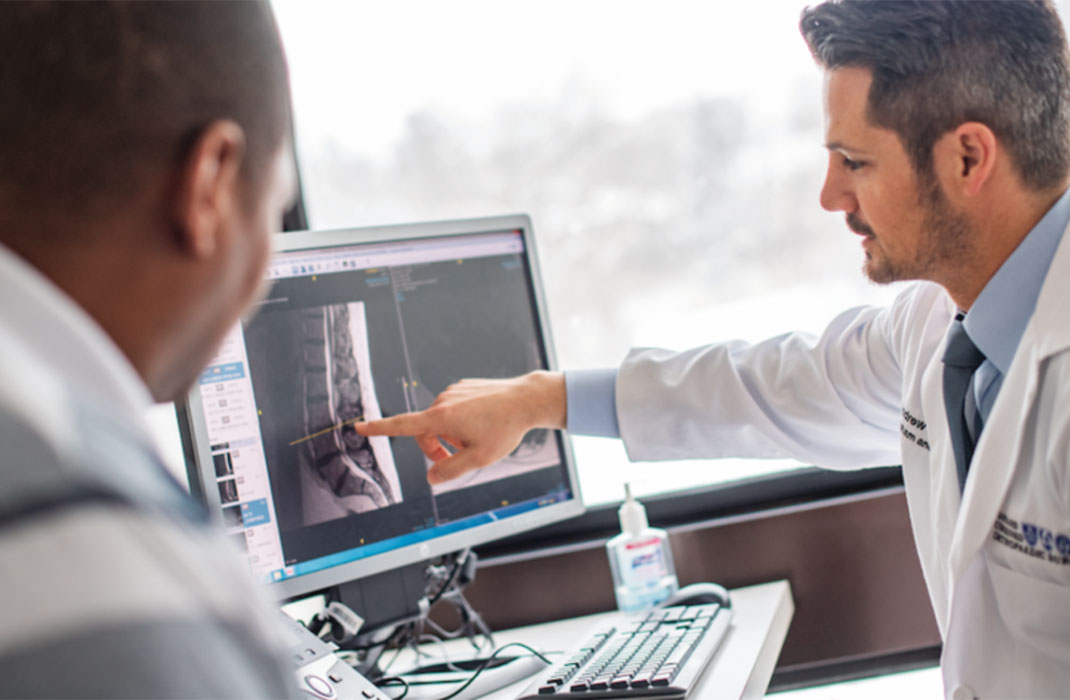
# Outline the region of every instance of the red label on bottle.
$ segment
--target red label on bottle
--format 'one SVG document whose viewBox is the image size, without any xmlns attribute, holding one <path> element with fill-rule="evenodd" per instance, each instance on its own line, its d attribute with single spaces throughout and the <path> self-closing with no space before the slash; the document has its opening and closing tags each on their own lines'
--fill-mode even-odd
<svg viewBox="0 0 1070 700">
<path fill-rule="evenodd" d="M 652 537 L 647 539 L 637 541 L 626 544 L 624 548 L 631 550 L 658 544 L 661 541 L 656 537 Z"/>
</svg>

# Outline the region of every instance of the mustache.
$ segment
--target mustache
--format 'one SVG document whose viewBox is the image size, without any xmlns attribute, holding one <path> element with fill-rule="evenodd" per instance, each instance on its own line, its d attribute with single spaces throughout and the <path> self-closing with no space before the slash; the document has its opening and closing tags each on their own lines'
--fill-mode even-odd
<svg viewBox="0 0 1070 700">
<path fill-rule="evenodd" d="M 846 215 L 846 224 L 850 230 L 856 233 L 872 237 L 876 237 L 872 228 L 862 222 L 855 214 L 850 213 Z"/>
</svg>

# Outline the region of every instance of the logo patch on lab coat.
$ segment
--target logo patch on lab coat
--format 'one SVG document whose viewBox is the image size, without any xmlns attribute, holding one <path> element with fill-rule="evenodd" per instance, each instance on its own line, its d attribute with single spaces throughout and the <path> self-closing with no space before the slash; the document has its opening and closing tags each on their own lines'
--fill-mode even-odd
<svg viewBox="0 0 1070 700">
<path fill-rule="evenodd" d="M 1061 565 L 1070 565 L 1070 533 L 1058 533 L 1033 523 L 1013 519 L 1001 512 L 996 520 L 993 530 L 993 541 L 1033 558 Z"/>
<path fill-rule="evenodd" d="M 911 414 L 907 409 L 902 409 L 902 416 L 903 420 L 900 426 L 901 433 L 905 440 L 918 446 L 930 452 L 930 445 L 927 438 L 927 423 Z"/>
</svg>

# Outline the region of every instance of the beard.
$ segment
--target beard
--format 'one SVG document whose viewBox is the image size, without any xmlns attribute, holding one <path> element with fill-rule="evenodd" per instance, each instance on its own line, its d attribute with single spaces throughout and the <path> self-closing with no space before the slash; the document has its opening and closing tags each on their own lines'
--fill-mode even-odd
<svg viewBox="0 0 1070 700">
<path fill-rule="evenodd" d="M 972 258 L 972 231 L 966 217 L 953 210 L 942 189 L 934 177 L 928 177 L 919 186 L 918 203 L 924 212 L 918 246 L 912 257 L 904 259 L 893 259 L 887 255 L 873 229 L 858 219 L 854 213 L 847 214 L 847 225 L 852 231 L 867 236 L 878 244 L 877 252 L 867 251 L 863 271 L 870 280 L 877 284 L 887 284 L 898 281 L 911 280 L 937 280 L 941 272 L 964 265 Z"/>
</svg>

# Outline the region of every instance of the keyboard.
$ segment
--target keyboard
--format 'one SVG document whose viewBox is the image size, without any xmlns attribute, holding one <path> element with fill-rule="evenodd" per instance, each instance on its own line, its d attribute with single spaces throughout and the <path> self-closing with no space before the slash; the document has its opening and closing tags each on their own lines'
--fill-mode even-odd
<svg viewBox="0 0 1070 700">
<path fill-rule="evenodd" d="M 728 629 L 733 611 L 716 604 L 668 607 L 631 615 L 621 614 L 592 628 L 583 641 L 557 663 L 539 675 L 517 700 L 532 700 L 550 698 L 613 698 L 644 697 L 674 699 L 686 697 L 716 652 Z"/>
</svg>

